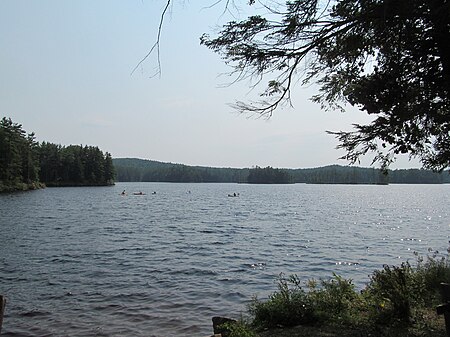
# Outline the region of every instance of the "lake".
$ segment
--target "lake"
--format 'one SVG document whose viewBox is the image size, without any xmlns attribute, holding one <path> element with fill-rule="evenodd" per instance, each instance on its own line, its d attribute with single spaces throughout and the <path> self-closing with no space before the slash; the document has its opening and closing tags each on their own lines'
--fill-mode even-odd
<svg viewBox="0 0 450 337">
<path fill-rule="evenodd" d="M 1 336 L 205 336 L 212 333 L 211 316 L 221 315 L 238 318 L 254 295 L 263 298 L 276 289 L 276 279 L 279 274 L 296 274 L 305 281 L 311 278 L 329 278 L 333 272 L 352 279 L 360 289 L 369 281 L 369 275 L 384 264 L 399 264 L 405 261 L 415 262 L 415 251 L 422 255 L 437 250 L 446 254 L 450 238 L 450 185 L 394 185 L 382 186 L 342 185 L 287 185 L 119 183 L 112 187 L 50 188 L 31 192 L 0 195 L 0 293 L 8 298 Z M 140 190 L 146 195 L 132 195 Z M 123 189 L 129 194 L 120 196 Z M 227 197 L 236 192 L 238 197 Z"/>
</svg>

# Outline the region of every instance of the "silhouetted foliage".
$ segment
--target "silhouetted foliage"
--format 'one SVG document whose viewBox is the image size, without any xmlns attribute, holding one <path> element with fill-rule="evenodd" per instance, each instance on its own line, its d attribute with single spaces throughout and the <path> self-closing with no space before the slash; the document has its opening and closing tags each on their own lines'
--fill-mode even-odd
<svg viewBox="0 0 450 337">
<path fill-rule="evenodd" d="M 344 104 L 348 103 L 373 116 L 373 121 L 367 125 L 354 124 L 354 132 L 332 132 L 340 142 L 338 147 L 347 151 L 343 158 L 357 164 L 360 157 L 368 153 L 374 153 L 373 163 L 378 162 L 385 168 L 394 160 L 396 154 L 405 153 L 420 160 L 424 168 L 441 171 L 450 166 L 450 38 L 450 2 L 445 0 L 338 0 L 327 2 L 315 0 L 299 0 L 282 2 L 262 0 L 258 2 L 265 10 L 255 6 L 254 14 L 244 20 L 227 22 L 215 38 L 205 34 L 201 38 L 201 43 L 221 55 L 227 64 L 231 65 L 238 80 L 251 78 L 260 83 L 267 78 L 267 84 L 259 102 L 237 102 L 234 107 L 242 112 L 269 116 L 281 105 L 291 104 L 291 91 L 296 81 L 305 84 L 316 82 L 320 86 L 319 93 L 312 98 L 324 108 L 341 109 Z M 250 6 L 256 2 L 248 1 Z M 225 1 L 227 7 L 231 1 Z"/>
</svg>

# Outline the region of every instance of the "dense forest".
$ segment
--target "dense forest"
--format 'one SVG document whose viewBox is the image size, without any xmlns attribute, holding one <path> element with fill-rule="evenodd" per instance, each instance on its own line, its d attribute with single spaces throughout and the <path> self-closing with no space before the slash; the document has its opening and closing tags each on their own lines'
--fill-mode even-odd
<svg viewBox="0 0 450 337">
<path fill-rule="evenodd" d="M 108 185 L 113 183 L 115 173 L 111 155 L 108 153 L 104 154 L 98 147 L 73 145 L 67 147 L 46 142 L 38 143 L 33 133 L 28 134 L 23 130 L 22 125 L 15 123 L 10 119 L 4 117 L 0 122 L 0 192 L 8 191 L 34 189 L 44 186 L 79 186 Z"/>
<path fill-rule="evenodd" d="M 247 182 L 247 178 L 249 173 L 249 169 L 218 168 L 208 167 L 191 166 L 147 160 L 127 158 L 114 158 L 113 162 L 116 172 L 116 180 L 122 182 L 205 182 L 209 183 L 218 182 Z"/>
<path fill-rule="evenodd" d="M 276 169 L 271 167 L 261 168 L 257 166 L 254 168 L 249 170 L 249 173 L 247 179 L 247 183 L 254 184 L 285 184 L 292 183 L 292 179 L 290 174 L 286 170 L 280 169 Z"/>
<path fill-rule="evenodd" d="M 388 170 L 386 174 L 382 169 L 333 165 L 319 168 L 299 169 L 274 169 L 269 167 L 264 169 L 257 167 L 251 169 L 247 168 L 220 168 L 192 166 L 131 158 L 115 158 L 113 162 L 117 173 L 116 180 L 124 182 L 144 182 L 223 182 L 246 183 L 300 183 L 323 184 L 386 184 L 390 183 L 399 184 L 405 183 L 418 184 L 433 184 L 450 183 L 450 175 L 448 171 L 440 173 L 422 169 Z M 261 179 L 264 172 L 277 173 L 284 178 L 276 182 L 272 179 Z"/>
<path fill-rule="evenodd" d="M 20 125 L 7 118 L 0 120 L 0 191 L 7 191 L 33 189 L 43 186 L 88 186 L 113 184 L 115 179 L 122 182 L 193 182 L 260 183 L 302 183 L 325 184 L 383 184 L 394 183 L 431 184 L 450 183 L 450 175 L 448 171 L 440 173 L 422 169 L 390 170 L 386 173 L 379 169 L 333 165 L 319 168 L 303 169 L 276 169 L 271 167 L 261 168 L 257 166 L 253 168 L 221 168 L 193 166 L 130 158 L 113 159 L 109 153 L 103 153 L 98 147 L 77 145 L 63 146 L 46 142 L 38 143 L 33 133 L 27 134 Z"/>
<path fill-rule="evenodd" d="M 40 167 L 39 171 L 40 180 L 47 186 L 100 186 L 113 184 L 115 172 L 111 156 L 107 151 L 105 155 L 98 147 L 92 146 L 84 146 L 76 145 L 64 146 L 43 142 L 38 146 Z"/>
</svg>

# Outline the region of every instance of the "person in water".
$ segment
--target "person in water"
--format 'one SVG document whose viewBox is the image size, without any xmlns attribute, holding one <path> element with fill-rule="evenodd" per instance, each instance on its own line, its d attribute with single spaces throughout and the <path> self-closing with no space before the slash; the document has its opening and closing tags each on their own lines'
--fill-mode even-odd
<svg viewBox="0 0 450 337">
<path fill-rule="evenodd" d="M 126 190 L 123 190 L 121 194 L 121 195 L 125 195 L 126 194 Z"/>
</svg>

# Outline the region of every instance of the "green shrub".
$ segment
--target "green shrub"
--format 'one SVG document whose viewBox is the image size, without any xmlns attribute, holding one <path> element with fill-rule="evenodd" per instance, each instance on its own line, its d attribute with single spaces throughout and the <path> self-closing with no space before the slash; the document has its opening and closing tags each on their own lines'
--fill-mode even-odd
<svg viewBox="0 0 450 337">
<path fill-rule="evenodd" d="M 426 263 L 422 257 L 418 257 L 417 267 L 413 268 L 409 263 L 403 263 L 399 266 L 384 266 L 382 270 L 375 271 L 372 276 L 370 282 L 365 290 L 366 298 L 370 304 L 369 309 L 372 316 L 376 323 L 390 324 L 401 323 L 409 323 L 417 320 L 416 314 L 426 308 L 431 308 L 440 302 L 439 289 L 440 282 L 450 282 L 450 266 L 448 257 L 436 258 L 435 255 L 427 258 Z"/>
<path fill-rule="evenodd" d="M 250 324 L 249 324 L 243 320 L 240 320 L 236 322 L 228 322 L 221 325 L 219 326 L 227 331 L 226 337 L 257 337 L 257 335 L 255 331 L 251 328 Z"/>
<path fill-rule="evenodd" d="M 414 287 L 412 287 L 413 282 L 412 269 L 409 263 L 402 263 L 401 266 L 391 266 L 385 265 L 382 270 L 375 271 L 372 275 L 369 283 L 365 290 L 365 294 L 369 307 L 370 318 L 376 323 L 383 324 L 409 323 L 411 318 L 411 292 Z"/>
<path fill-rule="evenodd" d="M 362 304 L 361 296 L 355 291 L 355 287 L 351 279 L 344 279 L 344 278 L 333 273 L 333 278 L 330 280 L 324 280 L 320 281 L 320 287 L 318 282 L 314 280 L 309 281 L 308 285 L 309 289 L 308 297 L 313 308 L 314 314 L 319 321 L 351 322 L 355 320 L 355 316 L 360 312 Z"/>
<path fill-rule="evenodd" d="M 278 280 L 278 291 L 270 295 L 268 300 L 264 302 L 254 298 L 249 307 L 249 311 L 254 317 L 254 324 L 259 327 L 293 326 L 301 324 L 306 324 L 311 323 L 315 320 L 310 300 L 306 292 L 300 287 L 300 281 L 295 274 L 286 279 L 281 273 Z"/>
<path fill-rule="evenodd" d="M 421 289 L 419 293 L 421 302 L 426 306 L 434 306 L 440 303 L 441 301 L 439 290 L 440 283 L 450 283 L 450 262 L 448 256 L 438 258 L 435 253 L 432 257 L 428 256 L 426 262 L 423 258 L 419 257 L 414 277 L 417 284 Z"/>
<path fill-rule="evenodd" d="M 270 328 L 280 326 L 293 326 L 313 323 L 323 325 L 329 324 L 362 328 L 366 331 L 402 331 L 408 334 L 409 329 L 425 333 L 436 329 L 436 322 L 435 307 L 441 300 L 439 296 L 439 285 L 443 282 L 450 283 L 450 264 L 448 256 L 438 258 L 435 253 L 424 262 L 424 258 L 418 258 L 417 266 L 413 267 L 407 262 L 397 266 L 390 266 L 386 265 L 380 270 L 374 271 L 370 278 L 369 283 L 363 291 L 357 292 L 351 280 L 343 278 L 335 274 L 330 280 L 312 280 L 307 283 L 308 291 L 303 290 L 296 274 L 287 278 L 280 274 L 278 281 L 278 290 L 269 296 L 268 300 L 263 302 L 255 298 L 248 309 L 254 318 L 253 324 L 257 327 Z"/>
</svg>

